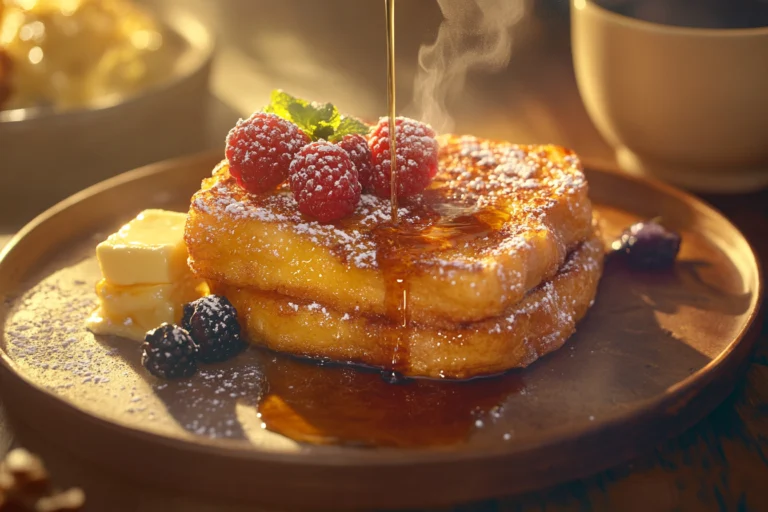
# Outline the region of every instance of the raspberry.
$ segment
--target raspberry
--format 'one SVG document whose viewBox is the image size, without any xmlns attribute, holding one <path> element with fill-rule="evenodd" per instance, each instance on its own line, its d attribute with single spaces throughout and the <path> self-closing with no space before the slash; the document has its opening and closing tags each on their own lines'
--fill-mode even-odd
<svg viewBox="0 0 768 512">
<path fill-rule="evenodd" d="M 197 370 L 197 360 L 198 348 L 187 331 L 175 325 L 164 324 L 159 327 L 147 333 L 143 345 L 142 364 L 151 374 L 161 378 L 168 379 L 191 377 Z"/>
<path fill-rule="evenodd" d="M 362 135 L 358 134 L 349 134 L 344 136 L 338 144 L 341 147 L 348 153 L 358 173 L 359 180 L 363 190 L 371 190 L 371 183 L 373 172 L 372 154 L 366 138 Z"/>
<path fill-rule="evenodd" d="M 411 196 L 422 192 L 436 175 L 438 167 L 438 144 L 435 138 L 435 132 L 427 125 L 411 119 L 401 117 L 396 119 L 396 143 L 398 183 L 397 192 L 399 198 Z M 373 192 L 380 197 L 390 197 L 391 187 L 390 183 L 391 171 L 391 163 L 388 118 L 381 118 L 370 137 L 369 142 L 372 153 L 373 171 L 371 183 Z"/>
<path fill-rule="evenodd" d="M 252 193 L 263 193 L 274 189 L 287 178 L 291 162 L 300 149 L 310 142 L 309 137 L 294 124 L 273 114 L 257 112 L 247 119 L 239 121 L 235 127 L 228 134 L 226 146 L 226 154 L 231 174 L 243 188 Z"/>
<path fill-rule="evenodd" d="M 290 165 L 290 185 L 301 212 L 322 222 L 329 222 L 340 219 L 354 211 L 360 199 L 361 189 L 357 171 L 348 153 L 338 146 L 322 140 L 305 146 Z"/>
<path fill-rule="evenodd" d="M 241 329 L 237 316 L 237 311 L 228 299 L 222 296 L 212 295 L 207 296 L 185 305 L 183 314 L 182 325 L 190 334 L 192 338 L 198 346 L 198 360 L 207 363 L 222 362 L 236 355 L 246 346 L 241 337 Z"/>
</svg>

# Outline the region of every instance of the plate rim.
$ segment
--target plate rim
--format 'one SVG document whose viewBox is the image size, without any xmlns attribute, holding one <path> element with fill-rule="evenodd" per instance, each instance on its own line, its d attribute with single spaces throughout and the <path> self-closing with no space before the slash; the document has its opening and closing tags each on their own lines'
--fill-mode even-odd
<svg viewBox="0 0 768 512">
<path fill-rule="evenodd" d="M 756 285 L 753 306 L 745 323 L 729 345 L 703 367 L 658 395 L 638 403 L 627 411 L 620 412 L 595 427 L 588 424 L 579 427 L 550 430 L 548 435 L 531 438 L 522 443 L 517 442 L 479 447 L 453 447 L 449 450 L 399 450 L 395 449 L 349 450 L 332 454 L 306 451 L 285 452 L 242 448 L 248 441 L 215 440 L 202 437 L 193 439 L 174 437 L 118 423 L 80 408 L 27 378 L 17 367 L 5 350 L 0 347 L 0 370 L 33 392 L 90 422 L 124 435 L 175 450 L 256 463 L 276 463 L 290 466 L 317 467 L 378 467 L 471 462 L 481 460 L 499 460 L 523 455 L 554 444 L 568 444 L 613 430 L 627 422 L 651 418 L 660 411 L 674 412 L 687 406 L 706 387 L 722 376 L 727 363 L 744 366 L 759 336 L 759 319 L 762 315 L 765 289 L 762 264 L 751 242 L 722 212 L 697 197 L 658 180 L 622 174 L 604 166 L 585 164 L 587 171 L 605 174 L 640 185 L 647 186 L 717 217 L 726 223 L 750 249 L 749 260 L 755 271 Z M 84 200 L 124 184 L 168 172 L 175 168 L 192 166 L 197 162 L 221 158 L 220 151 L 208 151 L 192 155 L 161 161 L 126 172 L 93 185 L 61 201 L 36 217 L 15 234 L 0 252 L 0 273 L 6 260 L 23 239 L 53 217 Z M 731 357 L 738 348 L 745 353 L 744 360 L 731 361 Z"/>
</svg>

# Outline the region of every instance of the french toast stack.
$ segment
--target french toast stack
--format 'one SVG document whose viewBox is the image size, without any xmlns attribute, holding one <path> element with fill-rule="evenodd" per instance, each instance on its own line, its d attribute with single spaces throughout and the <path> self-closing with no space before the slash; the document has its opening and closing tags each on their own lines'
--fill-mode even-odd
<svg viewBox="0 0 768 512">
<path fill-rule="evenodd" d="M 314 358 L 367 365 L 413 376 L 460 379 L 492 374 L 527 365 L 562 346 L 593 302 L 602 270 L 603 245 L 594 225 L 588 187 L 577 156 L 557 146 L 522 146 L 470 137 L 440 136 L 438 174 L 426 191 L 401 203 L 397 223 L 392 223 L 389 200 L 364 194 L 354 214 L 334 223 L 319 223 L 301 215 L 286 184 L 265 194 L 249 194 L 232 177 L 224 160 L 193 198 L 184 234 L 193 272 L 209 281 L 215 293 L 227 296 L 237 309 L 250 342 L 278 351 Z"/>
</svg>

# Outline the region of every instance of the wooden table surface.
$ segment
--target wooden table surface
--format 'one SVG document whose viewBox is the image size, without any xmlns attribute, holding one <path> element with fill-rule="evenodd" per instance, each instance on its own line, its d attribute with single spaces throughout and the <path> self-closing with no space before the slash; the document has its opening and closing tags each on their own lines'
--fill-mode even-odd
<svg viewBox="0 0 768 512">
<path fill-rule="evenodd" d="M 352 0 L 257 2 L 224 1 L 215 3 L 196 0 L 184 4 L 203 13 L 222 34 L 221 52 L 212 82 L 212 145 L 217 145 L 235 118 L 261 106 L 274 86 L 338 103 L 344 110 L 371 118 L 383 114 L 385 105 L 382 7 Z M 526 495 L 445 509 L 460 511 L 674 511 L 768 510 L 768 333 L 765 326 L 746 376 L 731 397 L 695 427 L 636 460 L 587 479 Z M 505 138 L 519 142 L 552 142 L 572 147 L 589 163 L 614 166 L 612 152 L 591 124 L 578 97 L 571 65 L 566 20 L 561 10 L 537 7 L 518 31 L 511 66 L 496 75 L 474 74 L 460 101 L 453 105 L 458 131 Z M 0 412 L 0 452 L 17 443 L 43 454 L 59 484 L 82 486 L 87 490 L 90 511 L 191 511 L 243 511 L 255 508 L 207 502 L 130 482 L 80 461 L 75 453 L 37 437 L 28 427 L 14 428 Z M 427 2 L 403 2 L 400 17 L 401 98 L 409 98 L 418 44 L 433 37 L 440 18 L 433 5 Z M 739 196 L 705 197 L 734 221 L 754 243 L 765 266 L 768 262 L 768 192 Z M 344 24 L 344 31 L 327 31 L 334 24 Z M 281 59 L 290 53 L 295 60 Z"/>
</svg>

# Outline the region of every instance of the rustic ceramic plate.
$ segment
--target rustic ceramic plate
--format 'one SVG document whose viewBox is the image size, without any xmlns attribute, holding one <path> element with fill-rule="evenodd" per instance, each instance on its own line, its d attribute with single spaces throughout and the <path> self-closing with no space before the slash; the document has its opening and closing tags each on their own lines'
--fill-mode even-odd
<svg viewBox="0 0 768 512">
<path fill-rule="evenodd" d="M 17 419 L 95 462 L 128 475 L 189 493 L 201 493 L 277 506 L 352 507 L 411 507 L 461 502 L 529 490 L 592 473 L 632 457 L 700 420 L 730 392 L 753 344 L 762 283 L 758 263 L 747 241 L 725 218 L 698 200 L 666 186 L 590 169 L 591 192 L 608 239 L 636 220 L 659 216 L 684 234 L 681 258 L 673 272 L 634 273 L 614 259 L 608 263 L 595 306 L 565 347 L 524 370 L 499 378 L 460 383 L 417 381 L 399 385 L 385 384 L 377 374 L 344 367 L 324 367 L 253 349 L 229 363 L 205 368 L 189 381 L 166 383 L 151 378 L 140 368 L 138 344 L 115 338 L 94 338 L 82 325 L 95 303 L 93 285 L 100 275 L 93 254 L 96 243 L 143 208 L 156 207 L 185 210 L 190 196 L 221 156 L 213 154 L 159 164 L 111 179 L 68 199 L 31 223 L 7 246 L 0 261 L 0 290 L 4 296 L 0 375 L 4 400 Z"/>
</svg>

